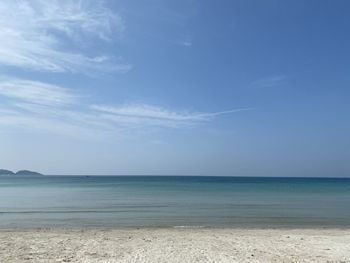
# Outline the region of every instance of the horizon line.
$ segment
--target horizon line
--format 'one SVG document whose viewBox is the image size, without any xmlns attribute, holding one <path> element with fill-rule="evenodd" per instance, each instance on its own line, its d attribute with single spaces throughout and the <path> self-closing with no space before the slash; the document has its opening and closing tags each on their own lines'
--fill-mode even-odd
<svg viewBox="0 0 350 263">
<path fill-rule="evenodd" d="M 350 175 L 348 176 L 294 176 L 269 176 L 249 175 L 246 176 L 242 175 L 202 175 L 198 174 L 194 175 L 179 174 L 181 175 L 171 174 L 128 174 L 130 175 L 124 174 L 109 175 L 107 174 L 41 174 L 44 176 L 66 176 L 87 177 L 226 177 L 247 178 L 326 178 L 330 179 L 337 178 L 349 178 L 350 180 Z"/>
</svg>

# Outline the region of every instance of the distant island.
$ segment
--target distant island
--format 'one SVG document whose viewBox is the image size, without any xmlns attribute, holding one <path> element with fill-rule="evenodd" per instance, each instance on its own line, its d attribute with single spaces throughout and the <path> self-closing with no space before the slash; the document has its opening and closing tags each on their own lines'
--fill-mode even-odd
<svg viewBox="0 0 350 263">
<path fill-rule="evenodd" d="M 13 171 L 4 169 L 0 169 L 0 176 L 8 175 L 6 176 L 12 175 L 29 176 L 42 176 L 42 174 L 37 172 L 26 170 L 20 170 L 15 173 Z"/>
</svg>

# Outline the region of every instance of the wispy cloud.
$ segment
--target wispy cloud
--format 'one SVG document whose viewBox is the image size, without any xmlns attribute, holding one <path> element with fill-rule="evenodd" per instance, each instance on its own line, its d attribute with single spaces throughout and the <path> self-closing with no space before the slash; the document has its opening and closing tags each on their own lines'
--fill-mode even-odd
<svg viewBox="0 0 350 263">
<path fill-rule="evenodd" d="M 257 81 L 252 82 L 252 86 L 256 88 L 267 88 L 280 86 L 284 84 L 287 78 L 287 76 L 283 75 L 275 75 L 277 76 L 272 76 L 256 80 Z"/>
<path fill-rule="evenodd" d="M 70 93 L 67 89 L 54 85 L 49 84 L 36 81 L 23 80 L 15 79 L 7 79 L 3 80 L 0 80 L 0 95 L 7 97 L 11 99 L 15 99 L 32 103 L 40 104 L 44 105 L 53 106 L 70 104 L 76 101 L 76 97 Z"/>
<path fill-rule="evenodd" d="M 184 124 L 192 124 L 205 121 L 209 121 L 217 116 L 236 112 L 248 110 L 252 110 L 252 108 L 243 108 L 226 111 L 210 113 L 189 112 L 185 112 L 173 111 L 163 108 L 156 106 L 143 104 L 139 105 L 132 104 L 118 107 L 109 106 L 103 105 L 92 105 L 91 108 L 96 111 L 104 113 L 104 117 L 113 120 L 122 122 L 143 123 L 160 125 L 169 126 L 176 126 Z"/>
<path fill-rule="evenodd" d="M 191 40 L 184 40 L 182 41 L 178 41 L 177 44 L 184 47 L 192 47 L 193 44 Z"/>
<path fill-rule="evenodd" d="M 153 127 L 174 128 L 184 128 L 205 122 L 211 121 L 220 115 L 233 113 L 241 111 L 252 110 L 252 108 L 243 108 L 226 111 L 207 113 L 171 110 L 158 106 L 143 104 L 127 104 L 120 106 L 97 105 L 93 103 L 87 103 L 82 98 L 88 96 L 77 95 L 62 87 L 41 82 L 6 78 L 8 79 L 0 81 L 0 100 L 7 103 L 1 103 L 0 108 L 0 125 L 7 127 L 19 127 L 29 129 L 74 136 L 79 137 L 93 137 L 93 134 L 106 134 L 117 133 L 122 134 L 125 129 L 129 130 L 136 130 L 141 127 L 145 129 Z"/>
<path fill-rule="evenodd" d="M 159 107 L 148 105 L 142 105 L 127 105 L 119 107 L 95 105 L 92 105 L 91 108 L 98 111 L 103 112 L 109 113 L 118 116 L 135 118 L 146 119 L 155 119 L 175 121 L 193 121 L 204 120 L 200 114 L 186 113 L 181 113 L 164 109 Z"/>
<path fill-rule="evenodd" d="M 117 14 L 105 7 L 104 2 L 88 0 L 83 1 L 65 0 L 20 0 L 16 1 L 5 0 L 0 2 L 0 64 L 9 66 L 13 66 L 31 70 L 55 72 L 89 72 L 93 70 L 125 72 L 130 70 L 131 66 L 117 61 L 111 57 L 104 54 L 87 55 L 82 51 L 83 43 L 96 41 L 109 42 L 113 34 L 121 34 L 125 28 L 123 19 Z"/>
</svg>

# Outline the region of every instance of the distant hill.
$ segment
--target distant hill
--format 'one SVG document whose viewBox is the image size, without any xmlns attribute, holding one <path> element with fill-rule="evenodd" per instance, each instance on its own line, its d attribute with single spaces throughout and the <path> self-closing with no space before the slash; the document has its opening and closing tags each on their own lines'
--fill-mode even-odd
<svg viewBox="0 0 350 263">
<path fill-rule="evenodd" d="M 43 175 L 37 172 L 26 170 L 20 170 L 14 174 L 19 175 Z"/>
<path fill-rule="evenodd" d="M 1 169 L 0 170 L 0 176 L 3 175 L 12 175 L 29 176 L 36 176 L 43 175 L 37 172 L 26 170 L 21 170 L 15 173 L 9 170 Z"/>
<path fill-rule="evenodd" d="M 14 175 L 14 172 L 13 172 L 9 170 L 4 169 L 0 169 L 0 175 Z"/>
</svg>

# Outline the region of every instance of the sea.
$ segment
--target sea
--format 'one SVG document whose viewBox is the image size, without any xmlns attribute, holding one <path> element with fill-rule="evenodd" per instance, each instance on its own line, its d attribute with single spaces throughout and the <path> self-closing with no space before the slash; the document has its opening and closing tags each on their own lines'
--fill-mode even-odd
<svg viewBox="0 0 350 263">
<path fill-rule="evenodd" d="M 0 229 L 31 228 L 104 228 L 150 227 L 199 228 L 205 227 L 228 228 L 307 228 L 311 227 L 324 228 L 350 228 L 350 178 L 292 178 L 258 177 L 180 176 L 43 176 L 37 177 L 1 176 L 0 181 Z"/>
</svg>

